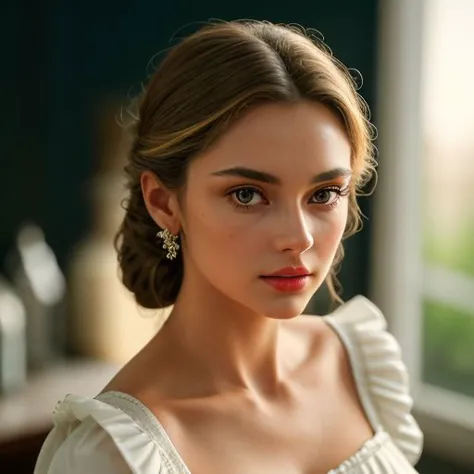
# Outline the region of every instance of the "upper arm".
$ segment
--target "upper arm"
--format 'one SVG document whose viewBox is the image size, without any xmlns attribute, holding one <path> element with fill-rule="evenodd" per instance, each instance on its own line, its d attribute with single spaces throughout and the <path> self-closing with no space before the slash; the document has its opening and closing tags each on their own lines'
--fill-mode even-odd
<svg viewBox="0 0 474 474">
<path fill-rule="evenodd" d="M 88 417 L 70 434 L 56 452 L 52 460 L 48 470 L 45 474 L 133 474 L 131 470 L 118 448 L 108 433 L 92 418 Z"/>
</svg>

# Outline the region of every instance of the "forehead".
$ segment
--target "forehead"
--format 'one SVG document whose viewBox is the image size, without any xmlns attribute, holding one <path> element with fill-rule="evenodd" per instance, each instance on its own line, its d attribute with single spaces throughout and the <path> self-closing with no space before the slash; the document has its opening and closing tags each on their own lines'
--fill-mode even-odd
<svg viewBox="0 0 474 474">
<path fill-rule="evenodd" d="M 282 180 L 301 177 L 307 179 L 308 175 L 312 175 L 335 168 L 351 168 L 351 148 L 346 132 L 339 118 L 325 106 L 314 103 L 302 102 L 295 104 L 266 104 L 253 109 L 234 124 L 219 138 L 213 146 L 191 165 L 196 173 L 209 173 L 221 169 L 236 166 L 245 166 L 278 175 Z"/>
</svg>

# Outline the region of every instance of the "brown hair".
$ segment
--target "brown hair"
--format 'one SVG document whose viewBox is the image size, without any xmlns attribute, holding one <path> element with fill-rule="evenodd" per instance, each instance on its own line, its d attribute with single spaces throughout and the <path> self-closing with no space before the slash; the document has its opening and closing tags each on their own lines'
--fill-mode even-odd
<svg viewBox="0 0 474 474">
<path fill-rule="evenodd" d="M 358 94 L 355 82 L 348 71 L 322 42 L 309 36 L 302 28 L 257 21 L 234 21 L 209 24 L 185 39 L 171 50 L 153 74 L 140 100 L 134 130 L 134 141 L 125 170 L 128 181 L 129 196 L 126 202 L 126 213 L 115 240 L 123 283 L 135 296 L 137 303 L 148 308 L 162 308 L 174 303 L 180 289 L 183 275 L 183 263 L 180 251 L 176 260 L 168 261 L 155 233 L 160 230 L 147 212 L 141 191 L 140 176 L 143 171 L 151 170 L 168 189 L 179 190 L 184 187 L 188 164 L 196 155 L 206 150 L 236 119 L 244 111 L 263 103 L 276 102 L 290 103 L 305 100 L 323 103 L 339 116 L 344 125 L 351 144 L 354 178 L 350 196 L 348 222 L 343 239 L 359 230 L 361 222 L 356 196 L 374 172 L 373 128 L 369 122 L 367 105 Z M 338 300 L 335 276 L 343 256 L 342 242 L 326 282 L 333 297 Z"/>
</svg>

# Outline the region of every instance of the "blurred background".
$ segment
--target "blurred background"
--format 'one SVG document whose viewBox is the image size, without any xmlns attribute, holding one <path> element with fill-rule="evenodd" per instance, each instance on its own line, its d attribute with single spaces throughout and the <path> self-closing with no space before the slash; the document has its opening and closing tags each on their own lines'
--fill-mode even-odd
<svg viewBox="0 0 474 474">
<path fill-rule="evenodd" d="M 415 415 L 426 435 L 425 450 L 417 469 L 422 473 L 474 473 L 474 92 L 472 88 L 474 73 L 474 4 L 473 0 L 320 0 L 223 3 L 215 0 L 166 2 L 139 0 L 135 2 L 108 1 L 8 0 L 0 6 L 2 56 L 1 67 L 2 97 L 0 173 L 0 352 L 0 472 L 31 473 L 40 446 L 51 425 L 51 412 L 56 402 L 71 391 L 94 396 L 110 378 L 159 328 L 167 314 L 140 310 L 119 283 L 112 240 L 122 214 L 123 183 L 121 173 L 129 139 L 117 123 L 122 111 L 151 71 L 150 60 L 159 61 L 165 49 L 208 19 L 250 18 L 297 24 L 320 31 L 336 56 L 349 67 L 358 69 L 365 80 L 360 91 L 372 110 L 372 118 L 379 131 L 379 183 L 375 194 L 360 200 L 365 219 L 364 229 L 346 243 L 346 258 L 340 275 L 344 300 L 361 293 L 373 299 L 385 313 L 389 327 L 402 346 L 415 400 Z M 307 310 L 320 313 L 328 310 L 328 295 L 321 290 Z"/>
</svg>

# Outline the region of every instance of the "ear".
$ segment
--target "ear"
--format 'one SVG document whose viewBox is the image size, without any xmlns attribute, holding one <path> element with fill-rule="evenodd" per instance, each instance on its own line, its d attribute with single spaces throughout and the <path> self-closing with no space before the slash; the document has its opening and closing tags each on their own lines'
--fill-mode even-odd
<svg viewBox="0 0 474 474">
<path fill-rule="evenodd" d="M 177 234 L 181 227 L 181 216 L 179 204 L 176 192 L 168 189 L 161 183 L 154 173 L 150 171 L 146 171 L 142 173 L 140 180 L 143 198 L 148 212 L 157 225 L 161 228 L 167 228 L 172 234 Z"/>
</svg>

